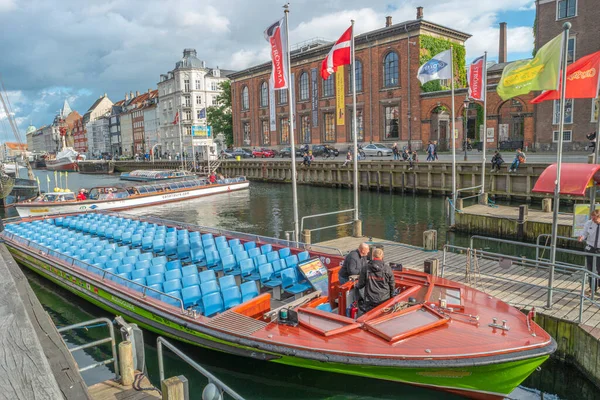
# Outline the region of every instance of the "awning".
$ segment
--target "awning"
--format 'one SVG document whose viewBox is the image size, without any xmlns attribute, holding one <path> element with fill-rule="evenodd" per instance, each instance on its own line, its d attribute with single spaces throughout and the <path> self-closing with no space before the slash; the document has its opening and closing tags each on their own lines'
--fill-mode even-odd
<svg viewBox="0 0 600 400">
<path fill-rule="evenodd" d="M 576 196 L 585 196 L 586 189 L 592 186 L 594 181 L 600 184 L 600 165 L 596 164 L 570 163 L 563 163 L 561 166 L 561 171 L 560 194 Z M 538 193 L 554 193 L 557 171 L 557 164 L 552 164 L 545 169 L 536 182 L 532 191 Z"/>
</svg>

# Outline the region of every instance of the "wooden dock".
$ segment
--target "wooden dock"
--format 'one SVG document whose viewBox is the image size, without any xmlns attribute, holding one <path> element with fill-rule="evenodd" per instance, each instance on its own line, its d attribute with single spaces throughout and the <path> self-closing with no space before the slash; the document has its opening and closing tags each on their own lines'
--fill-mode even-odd
<svg viewBox="0 0 600 400">
<path fill-rule="evenodd" d="M 534 242 L 540 234 L 551 234 L 552 227 L 553 213 L 529 209 L 523 222 L 519 221 L 519 207 L 478 205 L 467 206 L 456 213 L 455 231 L 471 234 L 478 234 L 497 237 L 512 238 Z M 572 237 L 573 213 L 560 213 L 558 217 L 559 236 Z"/>
<path fill-rule="evenodd" d="M 93 400 L 145 400 L 160 399 L 162 398 L 158 390 L 137 390 L 140 388 L 151 388 L 152 386 L 147 377 L 144 376 L 137 385 L 137 389 L 132 386 L 124 386 L 113 380 L 109 380 L 93 385 L 89 387 L 89 392 Z M 135 375 L 141 374 L 141 372 L 136 371 Z"/>
</svg>

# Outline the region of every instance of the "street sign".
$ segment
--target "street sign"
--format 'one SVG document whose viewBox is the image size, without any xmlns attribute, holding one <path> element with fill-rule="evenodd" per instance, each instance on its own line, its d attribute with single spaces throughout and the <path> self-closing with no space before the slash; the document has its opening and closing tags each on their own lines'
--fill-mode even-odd
<svg viewBox="0 0 600 400">
<path fill-rule="evenodd" d="M 196 125 L 192 126 L 192 136 L 197 138 L 212 139 L 212 127 L 210 126 L 199 126 Z"/>
</svg>

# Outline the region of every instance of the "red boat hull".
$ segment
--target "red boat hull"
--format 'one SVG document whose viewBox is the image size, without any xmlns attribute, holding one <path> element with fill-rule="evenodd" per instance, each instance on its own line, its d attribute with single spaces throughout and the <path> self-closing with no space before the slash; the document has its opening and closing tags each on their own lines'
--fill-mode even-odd
<svg viewBox="0 0 600 400">
<path fill-rule="evenodd" d="M 46 161 L 46 168 L 47 170 L 56 171 L 61 171 L 76 172 L 79 170 L 77 162 L 69 162 L 58 160 L 48 160 L 50 161 Z"/>
</svg>

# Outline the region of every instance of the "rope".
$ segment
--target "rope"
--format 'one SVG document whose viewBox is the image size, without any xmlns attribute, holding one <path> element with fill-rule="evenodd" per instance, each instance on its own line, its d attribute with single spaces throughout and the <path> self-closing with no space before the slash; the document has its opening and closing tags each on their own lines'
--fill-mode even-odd
<svg viewBox="0 0 600 400">
<path fill-rule="evenodd" d="M 162 397 L 162 392 L 157 387 L 153 386 L 147 387 L 143 387 L 143 388 L 140 386 L 142 381 L 145 376 L 143 373 L 138 373 L 135 377 L 132 386 L 133 389 L 137 391 L 157 391 Z"/>
<path fill-rule="evenodd" d="M 458 210 L 454 205 L 453 201 L 449 198 L 448 201 L 450 205 L 455 211 L 460 213 L 464 211 L 461 210 Z"/>
<path fill-rule="evenodd" d="M 466 256 L 465 275 L 465 281 L 469 286 L 476 287 L 478 286 L 480 278 L 480 271 L 477 254 L 477 250 L 475 249 L 468 248 Z M 473 256 L 473 262 L 471 265 L 471 259 Z"/>
<path fill-rule="evenodd" d="M 488 198 L 488 207 L 494 208 L 498 208 L 498 206 L 495 201 L 492 201 L 494 200 Z"/>
<path fill-rule="evenodd" d="M 388 313 L 392 313 L 405 309 L 409 307 L 409 303 L 407 302 L 397 302 L 399 303 L 395 303 L 393 306 L 384 308 L 382 311 L 386 314 Z"/>
</svg>

